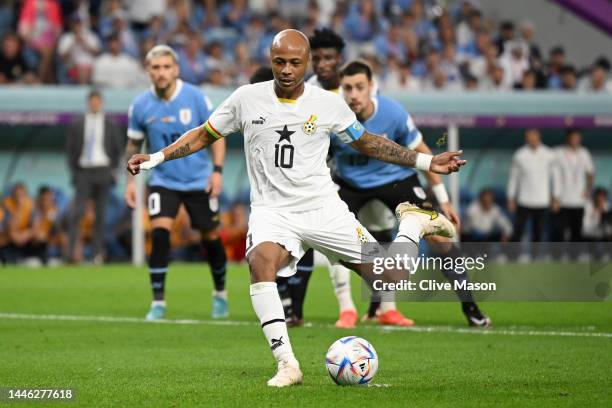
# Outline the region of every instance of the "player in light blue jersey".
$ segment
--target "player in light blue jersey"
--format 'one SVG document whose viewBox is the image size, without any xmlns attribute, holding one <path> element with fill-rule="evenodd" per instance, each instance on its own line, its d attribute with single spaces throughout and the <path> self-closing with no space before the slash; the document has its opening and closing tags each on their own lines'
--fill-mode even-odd
<svg viewBox="0 0 612 408">
<path fill-rule="evenodd" d="M 149 181 L 148 209 L 152 224 L 152 250 L 148 261 L 153 297 L 151 308 L 146 318 L 150 320 L 163 319 L 166 310 L 165 297 L 165 279 L 169 261 L 170 241 L 170 231 L 181 204 L 185 205 L 190 217 L 192 227 L 201 231 L 203 247 L 206 251 L 214 280 L 213 307 L 213 318 L 227 317 L 227 295 L 225 290 L 226 254 L 218 233 L 219 217 L 218 197 L 222 188 L 222 170 L 225 153 L 225 140 L 219 140 L 211 146 L 210 154 L 204 149 L 182 160 L 168 162 L 155 168 Z M 150 50 L 146 58 L 147 70 L 153 84 L 151 89 L 137 96 L 129 110 L 128 139 L 126 151 L 127 158 L 139 152 L 146 139 L 148 151 L 158 151 L 173 143 L 185 132 L 204 123 L 208 118 L 213 109 L 211 102 L 200 89 L 179 79 L 178 57 L 171 47 L 159 45 Z M 126 201 L 130 207 L 135 208 L 135 190 L 133 176 L 129 176 L 125 194 Z"/>
<path fill-rule="evenodd" d="M 417 170 L 371 159 L 351 149 L 347 149 L 338 142 L 337 138 L 333 137 L 330 149 L 335 176 L 344 184 L 356 189 L 368 189 L 403 180 L 415 175 Z M 367 107 L 369 115 L 363 123 L 365 127 L 374 133 L 382 135 L 413 150 L 417 149 L 423 142 L 422 135 L 416 127 L 410 115 L 397 102 L 378 94 L 369 99 Z M 354 99 L 347 101 L 352 110 L 361 108 L 361 104 Z"/>
<path fill-rule="evenodd" d="M 358 216 L 379 242 L 390 242 L 395 225 L 392 214 L 398 203 L 408 201 L 421 207 L 431 205 L 414 169 L 380 161 L 361 154 L 341 144 L 336 138 L 332 138 L 330 149 L 334 180 L 340 186 L 339 194 L 354 214 Z M 408 112 L 396 102 L 379 94 L 373 95 L 372 89 L 373 85 L 371 68 L 365 63 L 360 61 L 351 61 L 339 73 L 342 94 L 345 100 L 367 131 L 381 135 L 399 144 L 422 153 L 431 154 L 431 150 L 425 143 L 422 136 Z M 443 214 L 459 228 L 460 220 L 450 201 L 440 176 L 427 170 L 424 174 L 431 188 Z M 411 325 L 412 321 L 403 317 L 395 308 L 395 302 L 372 302 L 367 318 L 374 319 L 380 306 L 378 319 L 382 324 Z M 466 290 L 456 291 L 462 303 L 462 309 L 470 326 L 486 327 L 490 325 L 490 319 L 481 313 L 470 292 Z M 446 269 L 444 273 L 449 280 L 466 279 L 465 274 L 461 275 Z M 352 321 L 356 321 L 356 311 L 344 311 L 344 319 L 341 311 L 340 324 L 350 313 Z M 449 240 L 438 236 L 427 237 L 430 242 L 443 242 Z M 377 210 L 371 211 L 373 199 L 380 205 Z M 384 217 L 385 207 L 389 209 L 390 223 Z M 343 274 L 336 270 L 332 275 L 336 277 Z M 448 251 L 449 256 L 457 255 Z M 343 266 L 333 266 L 338 270 Z"/>
</svg>

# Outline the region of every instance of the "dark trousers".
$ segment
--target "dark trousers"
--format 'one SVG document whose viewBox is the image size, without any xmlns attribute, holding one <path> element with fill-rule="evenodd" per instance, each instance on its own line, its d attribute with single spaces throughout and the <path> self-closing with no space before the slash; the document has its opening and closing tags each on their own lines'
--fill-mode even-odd
<svg viewBox="0 0 612 408">
<path fill-rule="evenodd" d="M 84 169 L 78 170 L 74 176 L 75 194 L 71 215 L 69 222 L 69 246 L 68 259 L 74 258 L 74 252 L 79 231 L 79 225 L 85 211 L 85 207 L 87 200 L 91 198 L 94 202 L 95 208 L 95 222 L 92 243 L 94 256 L 99 255 L 104 255 L 104 226 L 106 207 L 113 180 L 110 168 L 97 168 L 93 169 Z"/>
<path fill-rule="evenodd" d="M 559 224 L 558 241 L 581 242 L 582 240 L 582 228 L 584 209 L 582 208 L 561 208 L 559 215 Z"/>
<path fill-rule="evenodd" d="M 547 215 L 547 208 L 530 208 L 518 206 L 516 211 L 513 235 L 511 241 L 516 242 L 520 241 L 524 231 L 526 223 L 531 219 L 532 225 L 532 231 L 530 242 L 541 242 L 545 225 L 545 219 Z"/>
<path fill-rule="evenodd" d="M 578 243 L 583 241 L 582 234 L 582 225 L 584 212 L 583 208 L 572 208 L 562 207 L 555 218 L 554 229 L 554 241 L 563 242 L 555 247 L 555 256 L 560 256 L 567 254 L 573 259 L 579 256 L 581 252 L 588 252 L 587 246 Z"/>
</svg>

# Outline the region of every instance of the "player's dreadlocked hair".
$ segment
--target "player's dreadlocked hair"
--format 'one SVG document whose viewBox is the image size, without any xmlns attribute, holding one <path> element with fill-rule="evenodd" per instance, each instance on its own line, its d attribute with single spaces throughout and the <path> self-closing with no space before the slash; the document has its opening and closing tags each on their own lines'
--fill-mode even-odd
<svg viewBox="0 0 612 408">
<path fill-rule="evenodd" d="M 336 49 L 340 53 L 344 49 L 345 43 L 343 39 L 337 34 L 332 30 L 328 28 L 324 28 L 320 30 L 316 28 L 313 36 L 309 37 L 310 46 L 312 50 L 316 49 L 325 48 L 332 48 Z"/>
</svg>

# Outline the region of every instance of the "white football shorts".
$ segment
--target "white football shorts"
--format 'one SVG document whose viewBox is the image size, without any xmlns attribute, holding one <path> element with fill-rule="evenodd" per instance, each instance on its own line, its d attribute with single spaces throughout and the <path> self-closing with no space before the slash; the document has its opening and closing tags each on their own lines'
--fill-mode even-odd
<svg viewBox="0 0 612 408">
<path fill-rule="evenodd" d="M 362 263 L 362 243 L 377 242 L 374 238 L 362 225 L 349 210 L 347 205 L 340 198 L 335 194 L 322 202 L 320 207 L 315 209 L 295 212 L 283 210 L 269 209 L 262 207 L 252 207 L 249 219 L 249 228 L 247 236 L 247 254 L 261 242 L 272 242 L 280 244 L 291 253 L 292 258 L 288 266 L 277 272 L 277 276 L 292 276 L 295 272 L 297 263 L 308 249 L 312 248 L 320 252 L 327 257 L 332 264 L 342 261 L 353 263 Z"/>
</svg>

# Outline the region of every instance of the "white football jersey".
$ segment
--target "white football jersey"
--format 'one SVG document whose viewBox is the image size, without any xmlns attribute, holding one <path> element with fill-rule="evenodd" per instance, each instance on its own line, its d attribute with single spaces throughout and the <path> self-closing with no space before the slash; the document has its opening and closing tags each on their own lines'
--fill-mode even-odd
<svg viewBox="0 0 612 408">
<path fill-rule="evenodd" d="M 313 75 L 305 82 L 308 84 L 319 87 L 319 88 L 323 88 L 322 84 L 320 83 L 316 74 L 314 75 Z"/>
<path fill-rule="evenodd" d="M 324 199 L 337 194 L 326 162 L 330 134 L 334 132 L 344 143 L 350 143 L 358 139 L 365 131 L 341 96 L 305 83 L 303 95 L 296 100 L 279 99 L 273 89 L 274 80 L 240 87 L 212 113 L 205 126 L 210 133 L 219 138 L 240 131 L 244 137 L 244 147 L 251 190 L 251 206 L 294 211 L 302 211 L 320 207 Z"/>
</svg>

